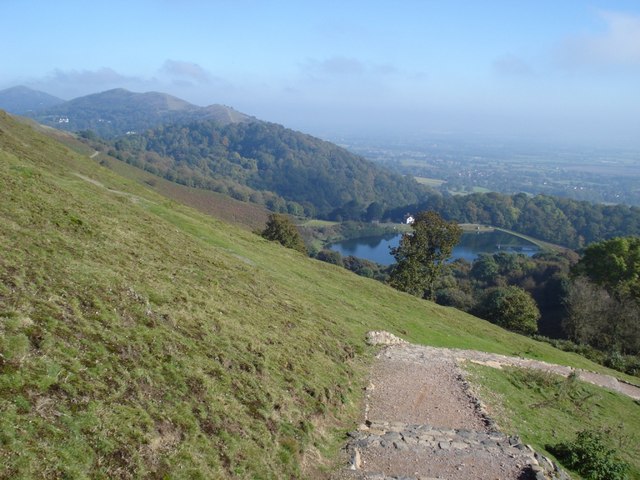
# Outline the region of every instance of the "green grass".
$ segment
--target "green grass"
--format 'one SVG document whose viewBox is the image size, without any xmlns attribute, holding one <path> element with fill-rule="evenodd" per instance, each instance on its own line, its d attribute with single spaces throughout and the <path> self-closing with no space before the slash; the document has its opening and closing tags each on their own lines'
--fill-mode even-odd
<svg viewBox="0 0 640 480">
<path fill-rule="evenodd" d="M 315 261 L 169 199 L 133 179 L 124 177 L 0 114 L 0 437 L 0 478 L 294 478 L 309 474 L 302 464 L 330 469 L 346 430 L 353 428 L 373 351 L 363 343 L 366 331 L 383 328 L 416 343 L 516 354 L 601 371 L 607 370 L 577 356 L 508 332 L 463 313 L 414 298 L 334 266 Z"/>
<path fill-rule="evenodd" d="M 313 227 L 311 228 L 320 227 L 332 227 L 340 224 L 339 223 L 339 222 L 315 219 L 309 219 L 300 224 L 302 225 L 300 226 L 307 227 Z"/>
<path fill-rule="evenodd" d="M 552 457 L 548 450 L 549 446 L 573 440 L 577 432 L 584 430 L 596 430 L 604 432 L 610 448 L 614 449 L 623 460 L 631 465 L 630 478 L 640 479 L 640 406 L 638 402 L 617 393 L 570 378 L 566 379 L 557 375 L 537 371 L 512 368 L 501 370 L 475 365 L 469 365 L 472 383 L 480 385 L 480 398 L 488 405 L 490 414 L 507 433 L 520 435 L 524 442 Z"/>
<path fill-rule="evenodd" d="M 418 183 L 432 187 L 439 187 L 446 182 L 445 180 L 423 177 L 416 176 L 415 179 Z"/>
</svg>

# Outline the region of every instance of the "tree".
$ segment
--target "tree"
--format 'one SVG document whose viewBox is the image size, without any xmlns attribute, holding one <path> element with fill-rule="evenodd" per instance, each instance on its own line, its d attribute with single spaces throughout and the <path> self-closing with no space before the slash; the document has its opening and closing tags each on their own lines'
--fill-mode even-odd
<svg viewBox="0 0 640 480">
<path fill-rule="evenodd" d="M 342 257 L 339 252 L 327 249 L 323 249 L 317 253 L 316 258 L 317 259 L 324 262 L 329 263 L 340 266 L 344 266 Z"/>
<path fill-rule="evenodd" d="M 384 209 L 383 205 L 378 202 L 373 202 L 367 207 L 366 216 L 366 220 L 371 221 L 380 220 L 384 213 Z"/>
<path fill-rule="evenodd" d="M 585 250 L 583 256 L 572 270 L 573 281 L 566 298 L 566 303 L 569 315 L 564 326 L 570 337 L 579 342 L 585 342 L 607 352 L 640 353 L 640 237 L 619 237 L 589 245 Z"/>
<path fill-rule="evenodd" d="M 470 274 L 473 278 L 486 283 L 495 283 L 496 278 L 500 272 L 500 267 L 492 254 L 482 253 L 478 257 L 474 262 L 470 272 Z"/>
<path fill-rule="evenodd" d="M 285 247 L 294 249 L 302 253 L 307 254 L 307 250 L 303 240 L 295 225 L 290 219 L 289 217 L 283 214 L 270 214 L 265 229 L 261 232 L 261 236 L 269 240 L 278 242 Z"/>
<path fill-rule="evenodd" d="M 610 294 L 605 288 L 594 283 L 584 276 L 578 276 L 570 285 L 565 299 L 568 315 L 563 324 L 563 328 L 571 339 L 579 343 L 586 343 L 606 352 L 620 352 L 632 354 L 640 354 L 640 306 L 637 299 L 632 298 L 628 295 L 617 297 Z"/>
<path fill-rule="evenodd" d="M 585 275 L 592 282 L 604 288 L 611 295 L 619 299 L 626 296 L 630 296 L 636 299 L 640 299 L 640 237 L 619 237 L 589 245 L 585 250 L 582 258 L 573 270 L 574 275 Z"/>
<path fill-rule="evenodd" d="M 474 313 L 479 316 L 506 329 L 523 334 L 534 334 L 537 330 L 537 322 L 540 317 L 540 313 L 536 304 L 532 297 L 524 290 L 515 286 L 508 286 L 494 289 L 489 291 L 480 301 Z"/>
<path fill-rule="evenodd" d="M 413 231 L 402 236 L 399 246 L 390 250 L 397 263 L 393 266 L 390 276 L 389 284 L 395 288 L 413 295 L 433 300 L 435 296 L 434 284 L 441 273 L 444 264 L 451 254 L 454 247 L 458 242 L 463 230 L 454 222 L 448 222 L 444 220 L 436 213 L 432 211 L 423 211 L 416 215 L 412 227 Z"/>
</svg>

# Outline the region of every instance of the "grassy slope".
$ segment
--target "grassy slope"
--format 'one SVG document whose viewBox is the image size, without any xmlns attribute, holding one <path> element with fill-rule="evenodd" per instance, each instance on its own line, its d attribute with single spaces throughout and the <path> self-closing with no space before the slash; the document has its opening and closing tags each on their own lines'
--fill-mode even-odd
<svg viewBox="0 0 640 480">
<path fill-rule="evenodd" d="M 106 166 L 123 177 L 142 183 L 157 192 L 182 204 L 190 206 L 206 214 L 229 223 L 251 230 L 262 229 L 266 223 L 269 212 L 264 207 L 254 204 L 233 199 L 229 196 L 207 190 L 194 188 L 168 181 L 151 173 L 128 164 L 102 152 L 97 153 L 90 147 L 76 138 L 73 134 L 41 125 L 28 118 L 18 117 L 21 122 L 31 126 L 49 137 L 59 141 L 76 152 L 87 156 L 97 155 L 95 160 Z"/>
<path fill-rule="evenodd" d="M 299 476 L 303 455 L 324 448 L 339 437 L 323 426 L 332 417 L 347 428 L 355 415 L 369 351 L 362 340 L 367 329 L 386 329 L 415 342 L 523 355 L 598 370 L 605 370 L 582 358 L 510 333 L 463 313 L 424 302 L 340 269 L 302 256 L 171 201 L 14 122 L 0 112 L 0 374 L 0 478 L 124 478 L 140 476 L 182 478 L 275 478 Z"/>
<path fill-rule="evenodd" d="M 562 442 L 573 441 L 577 432 L 587 429 L 603 431 L 610 442 L 609 448 L 616 449 L 621 458 L 630 465 L 630 479 L 640 479 L 640 416 L 638 403 L 628 397 L 581 382 L 550 374 L 516 369 L 497 370 L 474 365 L 469 367 L 474 382 L 482 385 L 480 395 L 489 406 L 492 415 L 507 432 L 519 434 L 525 442 L 532 445 L 538 450 L 544 450 L 551 456 L 547 449 Z M 575 479 L 580 477 L 574 472 Z"/>
</svg>

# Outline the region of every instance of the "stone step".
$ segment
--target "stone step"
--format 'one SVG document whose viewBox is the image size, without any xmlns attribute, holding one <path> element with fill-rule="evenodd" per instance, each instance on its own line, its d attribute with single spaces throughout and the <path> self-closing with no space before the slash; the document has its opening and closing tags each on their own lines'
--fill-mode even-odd
<svg viewBox="0 0 640 480">
<path fill-rule="evenodd" d="M 369 421 L 367 425 L 362 425 L 359 430 L 349 434 L 351 446 L 358 449 L 373 448 L 462 450 L 469 449 L 481 449 L 497 451 L 501 451 L 509 455 L 518 456 L 534 457 L 535 453 L 531 447 L 523 444 L 517 436 L 507 436 L 498 432 L 483 432 L 459 429 L 444 429 L 436 428 L 425 425 L 417 425 Z"/>
</svg>

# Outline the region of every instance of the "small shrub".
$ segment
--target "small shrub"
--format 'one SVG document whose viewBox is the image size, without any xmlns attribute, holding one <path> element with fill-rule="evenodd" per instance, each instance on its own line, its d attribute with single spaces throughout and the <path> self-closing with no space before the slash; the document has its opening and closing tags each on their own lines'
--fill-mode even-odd
<svg viewBox="0 0 640 480">
<path fill-rule="evenodd" d="M 285 247 L 293 249 L 305 254 L 307 254 L 307 250 L 304 242 L 296 226 L 288 216 L 281 214 L 270 214 L 266 227 L 261 233 L 262 237 L 268 240 L 278 242 Z"/>
<path fill-rule="evenodd" d="M 628 465 L 615 456 L 615 450 L 609 448 L 605 445 L 603 432 L 594 430 L 585 430 L 578 432 L 575 440 L 547 447 L 567 467 L 577 472 L 587 480 L 623 480 L 627 478 Z"/>
<path fill-rule="evenodd" d="M 604 366 L 620 371 L 625 371 L 625 359 L 623 355 L 618 352 L 614 351 L 609 353 L 604 362 Z"/>
</svg>

